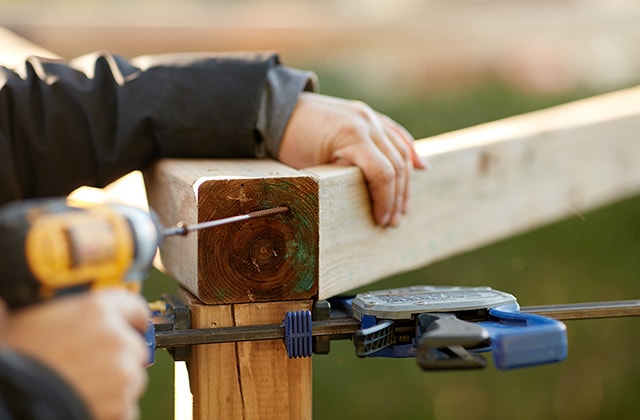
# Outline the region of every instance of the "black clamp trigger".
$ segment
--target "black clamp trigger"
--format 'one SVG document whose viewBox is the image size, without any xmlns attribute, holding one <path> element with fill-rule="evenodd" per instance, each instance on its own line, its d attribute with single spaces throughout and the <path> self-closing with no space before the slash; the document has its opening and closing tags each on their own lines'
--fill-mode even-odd
<svg viewBox="0 0 640 420">
<path fill-rule="evenodd" d="M 479 354 L 467 350 L 487 347 L 490 343 L 489 332 L 479 324 L 461 320 L 451 313 L 423 313 L 418 316 L 418 321 L 421 332 L 416 357 L 419 365 L 425 370 L 464 369 L 480 369 L 486 367 L 486 359 Z"/>
</svg>

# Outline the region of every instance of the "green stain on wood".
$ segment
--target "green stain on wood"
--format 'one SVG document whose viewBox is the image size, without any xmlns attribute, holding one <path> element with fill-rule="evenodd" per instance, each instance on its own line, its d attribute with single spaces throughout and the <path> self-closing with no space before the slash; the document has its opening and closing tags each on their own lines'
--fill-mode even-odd
<svg viewBox="0 0 640 420">
<path fill-rule="evenodd" d="M 263 185 L 265 196 L 259 203 L 261 208 L 265 208 L 282 205 L 286 205 L 291 209 L 289 213 L 274 217 L 292 218 L 296 225 L 294 237 L 286 241 L 286 254 L 284 258 L 290 262 L 290 266 L 298 276 L 297 282 L 294 288 L 295 293 L 304 293 L 313 290 L 317 278 L 318 252 L 318 211 L 317 185 L 305 192 L 301 186 L 301 182 L 314 182 L 296 178 L 292 179 L 280 179 L 275 183 L 265 182 Z M 281 202 L 277 202 L 280 198 L 285 199 Z"/>
<path fill-rule="evenodd" d="M 296 271 L 300 276 L 295 288 L 295 292 L 305 292 L 310 290 L 313 288 L 316 276 L 316 269 L 317 263 L 314 252 L 309 252 L 304 245 L 304 242 L 293 240 L 289 240 L 287 243 L 287 252 L 286 259 L 293 258 L 295 262 L 292 266 L 296 267 Z M 293 251 L 293 255 L 289 254 Z"/>
<path fill-rule="evenodd" d="M 214 291 L 216 299 L 216 300 L 221 302 L 226 301 L 227 297 L 232 295 L 234 293 L 227 288 L 215 288 Z"/>
</svg>

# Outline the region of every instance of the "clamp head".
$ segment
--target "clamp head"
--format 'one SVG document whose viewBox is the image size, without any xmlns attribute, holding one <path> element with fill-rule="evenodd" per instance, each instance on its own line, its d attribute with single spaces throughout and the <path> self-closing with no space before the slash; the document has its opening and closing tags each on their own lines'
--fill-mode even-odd
<svg viewBox="0 0 640 420">
<path fill-rule="evenodd" d="M 410 287 L 376 291 L 358 294 L 354 299 L 352 304 L 353 316 L 360 321 L 364 315 L 373 316 L 379 319 L 411 319 L 414 314 L 433 312 L 456 312 L 485 309 L 496 307 L 508 307 L 516 312 L 519 308 L 516 299 L 513 295 L 486 287 L 458 287 L 436 286 L 415 286 Z"/>
<path fill-rule="evenodd" d="M 487 363 L 477 352 L 492 351 L 496 367 L 503 369 L 557 362 L 565 358 L 567 345 L 565 327 L 561 322 L 531 314 L 520 313 L 518 303 L 513 295 L 485 287 L 463 287 L 419 286 L 365 293 L 355 296 L 352 304 L 353 316 L 361 322 L 362 329 L 354 334 L 357 356 L 416 357 L 421 367 L 426 370 L 483 368 Z"/>
</svg>

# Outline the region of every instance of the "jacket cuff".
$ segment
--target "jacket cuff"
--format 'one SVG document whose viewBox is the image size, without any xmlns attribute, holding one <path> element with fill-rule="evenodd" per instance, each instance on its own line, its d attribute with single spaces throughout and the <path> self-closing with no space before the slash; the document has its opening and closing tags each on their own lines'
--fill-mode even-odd
<svg viewBox="0 0 640 420">
<path fill-rule="evenodd" d="M 51 369 L 34 359 L 7 349 L 0 349 L 0 412 L 10 413 L 10 418 L 23 419 L 80 420 L 88 420 L 92 418 L 86 405 L 71 387 Z"/>
<path fill-rule="evenodd" d="M 262 158 L 266 157 L 277 158 L 279 147 L 286 127 L 297 101 L 299 94 L 303 91 L 317 91 L 318 83 L 316 75 L 311 72 L 280 66 L 269 68 L 263 93 L 261 98 L 256 127 L 262 141 L 258 142 L 256 146 L 256 157 Z"/>
</svg>

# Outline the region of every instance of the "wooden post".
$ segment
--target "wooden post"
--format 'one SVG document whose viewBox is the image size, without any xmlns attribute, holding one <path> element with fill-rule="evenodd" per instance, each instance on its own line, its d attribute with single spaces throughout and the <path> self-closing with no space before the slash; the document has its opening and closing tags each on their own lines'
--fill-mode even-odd
<svg viewBox="0 0 640 420">
<path fill-rule="evenodd" d="M 193 400 L 193 419 L 311 419 L 311 358 L 289 359 L 282 339 L 262 341 L 193 346 L 191 360 L 187 363 Z M 311 310 L 312 300 L 218 305 L 205 305 L 187 292 L 187 301 L 192 311 L 192 327 L 197 328 L 252 325 L 282 322 L 284 312 L 295 310 Z"/>
</svg>

